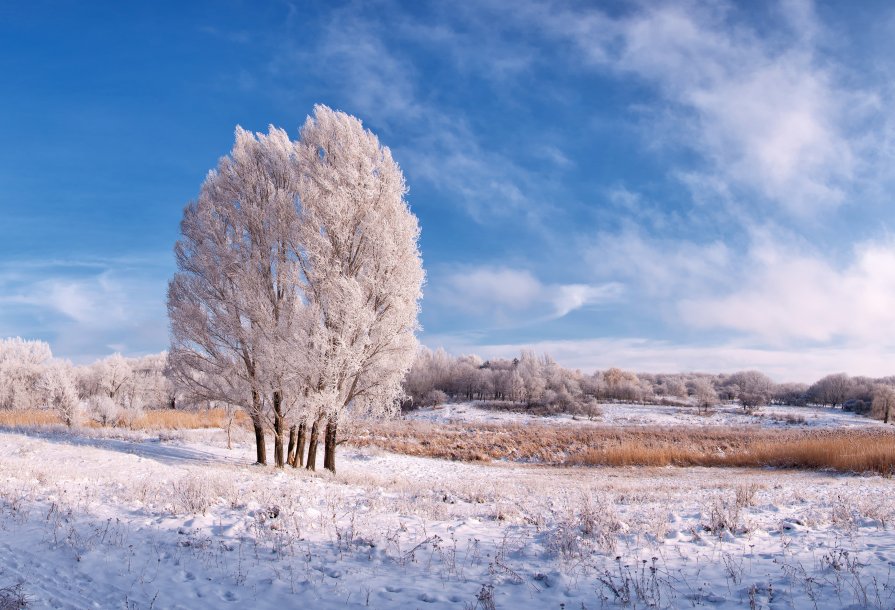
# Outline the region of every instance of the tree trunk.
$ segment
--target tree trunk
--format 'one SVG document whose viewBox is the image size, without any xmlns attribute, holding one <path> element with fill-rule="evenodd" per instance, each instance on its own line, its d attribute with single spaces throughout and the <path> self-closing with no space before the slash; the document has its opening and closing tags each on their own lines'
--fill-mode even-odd
<svg viewBox="0 0 895 610">
<path fill-rule="evenodd" d="M 319 430 L 318 421 L 315 421 L 312 426 L 309 439 L 309 443 L 307 455 L 306 466 L 307 469 L 313 471 L 316 469 L 316 456 L 318 444 Z"/>
<path fill-rule="evenodd" d="M 277 468 L 283 468 L 285 464 L 284 445 L 285 419 L 282 410 L 282 398 L 279 391 L 274 391 L 273 396 L 274 424 L 275 438 L 274 448 L 275 450 L 275 464 Z"/>
<path fill-rule="evenodd" d="M 296 435 L 296 426 L 294 425 L 289 428 L 289 433 L 288 448 L 286 462 L 287 465 L 294 466 L 295 455 Z"/>
<path fill-rule="evenodd" d="M 306 437 L 306 423 L 302 422 L 298 427 L 297 433 L 295 453 L 293 467 L 298 468 L 304 466 Z"/>
<path fill-rule="evenodd" d="M 336 470 L 335 462 L 336 448 L 337 424 L 335 417 L 330 417 L 327 422 L 325 434 L 324 468 L 335 474 Z"/>
<path fill-rule="evenodd" d="M 257 463 L 259 465 L 266 465 L 266 453 L 265 436 L 263 426 L 263 424 L 255 418 L 253 418 L 253 425 L 255 434 Z"/>
<path fill-rule="evenodd" d="M 266 465 L 266 444 L 263 423 L 261 416 L 261 411 L 260 402 L 258 398 L 257 393 L 253 391 L 252 395 L 253 405 L 253 410 L 251 417 L 254 429 L 256 445 L 257 465 Z"/>
</svg>

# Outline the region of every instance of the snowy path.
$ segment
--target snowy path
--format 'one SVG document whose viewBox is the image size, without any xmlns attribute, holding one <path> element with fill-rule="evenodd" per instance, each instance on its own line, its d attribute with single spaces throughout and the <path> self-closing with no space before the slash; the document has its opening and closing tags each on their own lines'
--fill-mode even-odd
<svg viewBox="0 0 895 610">
<path fill-rule="evenodd" d="M 220 437 L 173 443 L 0 433 L 0 587 L 22 580 L 33 608 L 283 608 L 488 608 L 480 599 L 492 596 L 497 609 L 618 607 L 626 598 L 635 606 L 743 608 L 794 608 L 891 607 L 895 604 L 895 533 L 895 491 L 891 479 L 789 471 L 660 468 L 563 469 L 509 464 L 465 464 L 350 449 L 342 453 L 338 477 L 251 467 L 252 447 L 222 448 Z"/>
</svg>

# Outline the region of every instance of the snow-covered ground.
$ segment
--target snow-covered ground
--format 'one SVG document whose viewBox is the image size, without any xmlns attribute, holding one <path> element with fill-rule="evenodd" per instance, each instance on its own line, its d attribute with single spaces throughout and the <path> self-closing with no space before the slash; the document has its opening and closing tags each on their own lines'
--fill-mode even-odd
<svg viewBox="0 0 895 610">
<path fill-rule="evenodd" d="M 341 453 L 338 476 L 251 466 L 252 448 L 247 442 L 228 452 L 221 432 L 181 433 L 165 440 L 131 433 L 126 439 L 78 437 L 62 433 L 0 433 L 0 588 L 21 581 L 32 608 L 467 608 L 492 609 L 634 607 L 798 608 L 891 607 L 895 604 L 895 490 L 889 478 L 792 471 L 661 468 L 561 469 L 508 463 L 468 464 L 349 449 Z"/>
<path fill-rule="evenodd" d="M 707 414 L 700 414 L 696 408 L 691 406 L 675 406 L 607 403 L 599 405 L 603 415 L 591 419 L 563 414 L 544 416 L 530 415 L 523 412 L 484 408 L 473 402 L 452 403 L 411 411 L 404 417 L 423 421 L 465 423 L 524 423 L 530 421 L 560 425 L 583 425 L 652 426 L 664 427 L 673 426 L 705 426 L 787 428 L 799 427 L 862 428 L 884 426 L 882 422 L 839 409 L 822 407 L 766 406 L 749 414 L 737 405 L 720 405 Z"/>
</svg>

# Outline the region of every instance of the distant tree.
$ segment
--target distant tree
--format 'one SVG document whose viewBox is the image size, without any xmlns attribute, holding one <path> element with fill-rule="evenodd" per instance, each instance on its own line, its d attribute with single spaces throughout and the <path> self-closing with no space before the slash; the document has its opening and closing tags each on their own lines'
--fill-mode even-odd
<svg viewBox="0 0 895 610">
<path fill-rule="evenodd" d="M 91 397 L 88 401 L 88 406 L 90 417 L 95 421 L 104 427 L 116 424 L 120 415 L 120 409 L 113 399 L 106 395 L 102 394 L 98 394 Z"/>
<path fill-rule="evenodd" d="M 679 376 L 674 376 L 666 379 L 664 384 L 667 395 L 675 397 L 683 398 L 687 396 L 687 387 L 683 380 Z"/>
<path fill-rule="evenodd" d="M 92 368 L 96 377 L 96 385 L 98 392 L 108 396 L 120 406 L 128 394 L 132 391 L 133 377 L 133 371 L 124 357 L 120 354 L 116 353 L 94 364 Z"/>
<path fill-rule="evenodd" d="M 889 385 L 877 384 L 874 388 L 872 402 L 872 412 L 874 416 L 884 421 L 884 423 L 889 423 L 895 413 L 895 388 Z"/>
<path fill-rule="evenodd" d="M 825 376 L 810 386 L 808 393 L 809 399 L 817 403 L 824 405 L 836 406 L 842 404 L 849 398 L 849 394 L 852 390 L 852 384 L 850 379 L 846 373 L 838 373 Z"/>
<path fill-rule="evenodd" d="M 768 403 L 772 395 L 774 387 L 774 382 L 766 375 L 758 371 L 752 370 L 734 373 L 729 379 L 730 384 L 737 386 L 738 390 L 737 398 L 739 399 L 744 409 L 749 409 L 764 405 Z"/>
<path fill-rule="evenodd" d="M 800 383 L 783 383 L 775 386 L 772 398 L 776 403 L 788 405 L 804 405 L 807 400 L 808 385 Z"/>
<path fill-rule="evenodd" d="M 713 385 L 708 379 L 702 378 L 698 378 L 692 382 L 692 390 L 695 401 L 698 408 L 701 412 L 706 412 L 718 403 L 718 395 Z"/>
</svg>

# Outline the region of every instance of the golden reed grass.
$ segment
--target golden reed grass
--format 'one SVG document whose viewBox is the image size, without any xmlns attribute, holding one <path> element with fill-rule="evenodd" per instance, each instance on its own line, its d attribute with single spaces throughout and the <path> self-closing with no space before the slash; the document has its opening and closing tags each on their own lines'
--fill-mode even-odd
<svg viewBox="0 0 895 610">
<path fill-rule="evenodd" d="M 165 409 L 144 410 L 144 415 L 135 421 L 128 427 L 138 430 L 169 429 L 177 430 L 211 428 L 222 428 L 226 426 L 227 420 L 226 410 L 216 409 L 193 411 Z M 48 410 L 30 409 L 32 410 L 0 410 L 0 427 L 63 425 L 62 421 L 55 412 Z M 233 426 L 248 426 L 250 422 L 247 416 L 239 410 L 234 416 Z M 85 419 L 84 425 L 88 427 L 99 427 L 99 424 Z"/>
<path fill-rule="evenodd" d="M 551 465 L 632 466 L 774 467 L 812 469 L 830 469 L 846 472 L 876 472 L 888 475 L 895 474 L 895 430 L 879 429 L 853 430 L 783 430 L 719 428 L 626 428 L 593 426 L 487 425 L 433 424 L 403 421 L 378 423 L 359 429 L 349 441 L 355 445 L 380 447 L 385 450 L 412 455 L 468 461 L 507 460 L 535 461 Z"/>
<path fill-rule="evenodd" d="M 224 409 L 215 409 L 195 411 L 185 411 L 170 409 L 146 410 L 144 416 L 133 423 L 132 428 L 141 430 L 152 429 L 181 429 L 224 428 L 227 424 L 227 415 Z M 233 426 L 248 426 L 249 418 L 241 411 L 237 411 L 234 415 Z"/>
</svg>

